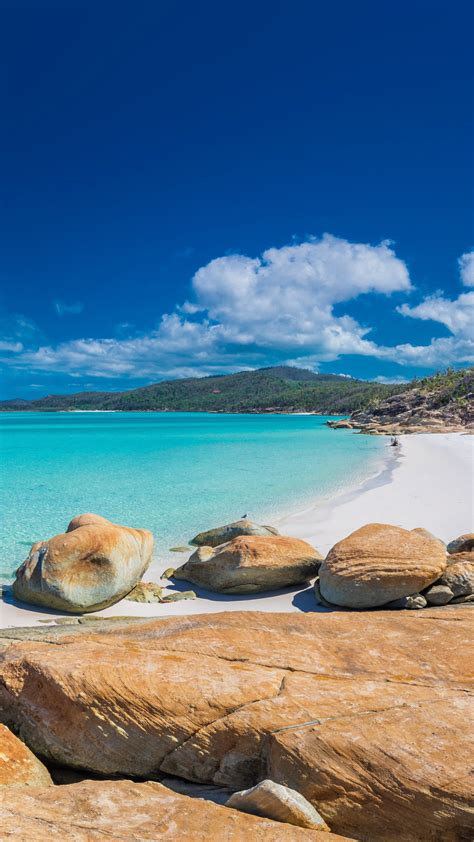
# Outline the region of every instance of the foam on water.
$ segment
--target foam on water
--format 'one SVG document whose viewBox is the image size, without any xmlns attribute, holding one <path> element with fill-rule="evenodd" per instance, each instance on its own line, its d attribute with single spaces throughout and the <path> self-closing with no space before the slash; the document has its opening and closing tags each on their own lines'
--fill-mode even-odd
<svg viewBox="0 0 474 842">
<path fill-rule="evenodd" d="M 364 481 L 385 462 L 385 440 L 326 428 L 326 417 L 298 415 L 223 415 L 199 413 L 4 413 L 0 415 L 1 476 L 0 578 L 9 581 L 17 565 L 24 559 L 32 542 L 62 532 L 73 515 L 91 510 L 119 523 L 150 528 L 156 536 L 156 556 L 166 558 L 170 547 L 183 544 L 197 532 L 245 515 L 262 522 L 307 505 L 308 501 L 334 494 Z"/>
</svg>

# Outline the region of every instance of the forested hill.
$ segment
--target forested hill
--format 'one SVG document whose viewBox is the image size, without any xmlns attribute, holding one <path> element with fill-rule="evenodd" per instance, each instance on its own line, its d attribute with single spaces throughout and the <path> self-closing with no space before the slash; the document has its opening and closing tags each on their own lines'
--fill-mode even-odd
<svg viewBox="0 0 474 842">
<path fill-rule="evenodd" d="M 238 373 L 229 375 L 166 381 L 124 392 L 86 392 L 70 395 L 54 395 L 31 401 L 13 400 L 0 402 L 0 411 L 26 410 L 31 411 L 89 410 L 154 411 L 281 412 L 311 411 L 326 414 L 344 414 L 376 405 L 378 401 L 400 391 L 400 386 L 390 386 L 328 374 L 319 374 L 303 369 L 282 366 Z"/>
</svg>

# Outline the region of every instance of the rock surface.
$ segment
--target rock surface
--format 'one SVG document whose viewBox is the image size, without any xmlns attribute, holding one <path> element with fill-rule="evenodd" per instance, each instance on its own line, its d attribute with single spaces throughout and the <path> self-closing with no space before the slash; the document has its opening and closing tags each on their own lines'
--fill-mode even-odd
<svg viewBox="0 0 474 842">
<path fill-rule="evenodd" d="M 162 601 L 163 593 L 163 587 L 151 582 L 139 582 L 126 596 L 126 600 L 142 603 L 153 603 Z"/>
<path fill-rule="evenodd" d="M 14 597 L 23 601 L 72 613 L 98 610 L 113 604 L 125 596 L 139 581 L 150 563 L 153 547 L 153 536 L 148 530 L 132 528 L 116 525 L 96 514 L 85 514 L 73 518 L 65 532 L 46 541 L 39 541 L 33 545 L 28 557 L 18 569 L 13 586 Z"/>
<path fill-rule="evenodd" d="M 317 811 L 301 794 L 290 788 L 266 779 L 249 789 L 234 793 L 227 802 L 226 806 L 244 812 L 301 827 L 309 828 L 321 831 L 329 831 L 329 828 Z"/>
<path fill-rule="evenodd" d="M 454 597 L 468 596 L 474 593 L 474 561 L 469 557 L 472 553 L 460 553 L 449 556 L 449 564 L 437 584 L 446 585 L 453 593 Z"/>
<path fill-rule="evenodd" d="M 18 727 L 30 748 L 55 762 L 100 773 L 149 777 L 166 774 L 236 790 L 251 787 L 264 777 L 300 792 L 320 813 L 333 832 L 373 842 L 417 842 L 428 839 L 455 842 L 472 839 L 473 821 L 469 771 L 473 748 L 467 718 L 472 707 L 472 619 L 469 607 L 424 609 L 424 611 L 355 613 L 341 612 L 302 615 L 226 612 L 219 614 L 47 628 L 4 632 L 0 639 L 5 645 L 0 672 L 0 710 L 4 719 Z"/>
<path fill-rule="evenodd" d="M 424 594 L 426 600 L 429 605 L 444 605 L 448 603 L 453 599 L 454 595 L 452 591 L 448 586 L 435 584 L 427 589 Z"/>
<path fill-rule="evenodd" d="M 229 524 L 221 526 L 200 533 L 193 538 L 190 543 L 197 546 L 208 546 L 215 547 L 228 542 L 239 536 L 257 536 L 266 537 L 278 535 L 278 531 L 274 527 L 268 526 L 263 526 L 246 519 L 242 519 Z"/>
<path fill-rule="evenodd" d="M 449 554 L 454 554 L 462 552 L 468 552 L 474 550 L 474 533 L 467 533 L 462 535 L 450 542 L 447 546 L 447 550 Z"/>
<path fill-rule="evenodd" d="M 0 787 L 49 786 L 53 783 L 48 770 L 20 739 L 16 737 L 8 728 L 0 724 Z"/>
<path fill-rule="evenodd" d="M 135 783 L 128 781 L 85 781 L 78 783 L 51 788 L 36 788 L 23 791 L 20 798 L 14 799 L 10 797 L 0 804 L 0 820 L 2 839 L 29 840 L 36 842 L 103 842 L 104 838 L 116 842 L 135 842 L 165 840 L 169 842 L 209 842 L 214 839 L 228 842 L 277 842 L 320 842 L 324 837 L 317 831 L 298 828 L 251 816 L 204 801 L 177 794 L 157 783 Z M 343 842 L 343 837 L 331 836 L 333 842 Z"/>
<path fill-rule="evenodd" d="M 422 594 L 414 594 L 408 596 L 402 597 L 385 604 L 384 608 L 393 610 L 394 609 L 416 610 L 425 608 L 427 605 L 427 599 Z"/>
<path fill-rule="evenodd" d="M 322 556 L 309 544 L 299 539 L 280 536 L 263 537 L 250 536 L 236 538 L 215 548 L 206 546 L 198 548 L 188 561 L 174 572 L 174 578 L 188 581 L 212 591 L 230 594 L 254 593 L 307 582 L 316 575 Z"/>
<path fill-rule="evenodd" d="M 381 606 L 398 599 L 416 594 L 437 580 L 446 568 L 446 553 L 441 543 L 424 531 L 414 530 L 410 531 L 394 526 L 382 524 L 368 524 L 337 543 L 329 552 L 319 571 L 319 587 L 321 595 L 329 602 L 340 606 L 354 608 L 367 608 Z"/>
</svg>

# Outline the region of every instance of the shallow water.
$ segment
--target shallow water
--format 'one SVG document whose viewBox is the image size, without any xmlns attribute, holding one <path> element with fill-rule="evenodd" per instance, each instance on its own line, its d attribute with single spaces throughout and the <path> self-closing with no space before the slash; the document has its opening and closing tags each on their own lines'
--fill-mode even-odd
<svg viewBox="0 0 474 842">
<path fill-rule="evenodd" d="M 246 515 L 265 523 L 284 513 L 299 509 L 315 498 L 326 497 L 362 482 L 382 465 L 385 453 L 381 439 L 332 430 L 325 426 L 326 417 L 297 415 L 223 415 L 199 413 L 4 413 L 0 415 L 0 446 L 1 464 L 0 487 L 0 578 L 9 581 L 17 565 L 26 557 L 31 542 L 62 532 L 73 515 L 90 510 L 122 524 L 147 527 L 155 533 L 157 557 L 169 557 L 168 548 L 186 543 L 196 532 Z"/>
</svg>

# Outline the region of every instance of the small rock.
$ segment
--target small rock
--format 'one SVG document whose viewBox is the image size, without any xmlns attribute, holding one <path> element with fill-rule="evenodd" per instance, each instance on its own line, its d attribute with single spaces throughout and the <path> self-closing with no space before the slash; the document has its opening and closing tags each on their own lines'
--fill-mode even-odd
<svg viewBox="0 0 474 842">
<path fill-rule="evenodd" d="M 161 577 L 163 579 L 169 579 L 173 578 L 175 572 L 175 568 L 169 567 L 163 573 Z"/>
<path fill-rule="evenodd" d="M 181 553 L 190 552 L 191 550 L 189 546 L 177 546 L 169 549 L 170 552 Z"/>
<path fill-rule="evenodd" d="M 166 595 L 160 601 L 164 603 L 176 602 L 176 601 L 192 599 L 196 599 L 196 595 L 194 591 L 190 590 L 188 591 L 178 592 Z"/>
<path fill-rule="evenodd" d="M 415 595 L 406 596 L 390 602 L 384 605 L 383 608 L 392 609 L 421 609 L 426 607 L 427 603 L 427 599 L 421 594 L 413 594 Z"/>
<path fill-rule="evenodd" d="M 448 586 L 435 584 L 424 592 L 424 597 L 429 605 L 443 605 L 448 603 L 452 600 L 454 595 L 452 591 Z"/>
<path fill-rule="evenodd" d="M 325 822 L 318 812 L 306 798 L 296 791 L 267 779 L 249 789 L 234 793 L 227 802 L 226 806 L 243 812 L 301 827 L 324 831 L 330 830 Z"/>
<path fill-rule="evenodd" d="M 141 603 L 154 603 L 162 601 L 163 588 L 152 582 L 145 583 L 140 581 L 125 598 L 126 600 L 135 601 Z"/>
<path fill-rule="evenodd" d="M 474 594 L 468 594 L 470 595 L 466 595 L 458 597 L 452 600 L 450 604 L 455 604 L 470 603 L 474 602 Z"/>
<path fill-rule="evenodd" d="M 450 542 L 447 546 L 447 550 L 449 554 L 452 554 L 474 550 L 474 533 L 467 533 L 462 535 Z"/>
</svg>

